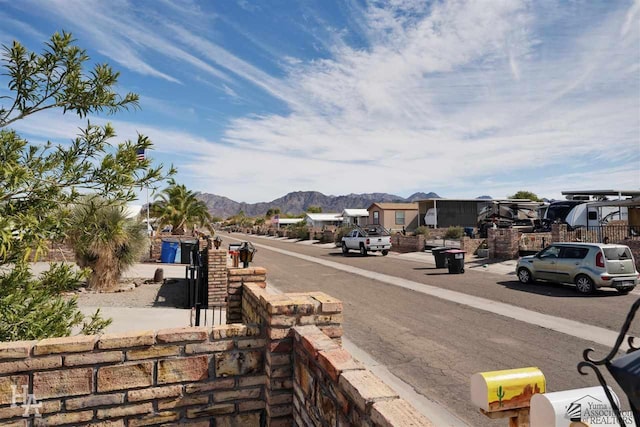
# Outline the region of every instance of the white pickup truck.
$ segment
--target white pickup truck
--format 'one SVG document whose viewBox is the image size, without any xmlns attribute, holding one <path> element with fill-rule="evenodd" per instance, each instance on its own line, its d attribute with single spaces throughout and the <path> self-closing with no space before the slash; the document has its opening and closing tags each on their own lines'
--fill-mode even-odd
<svg viewBox="0 0 640 427">
<path fill-rule="evenodd" d="M 342 238 L 341 246 L 343 255 L 348 254 L 349 250 L 358 250 L 362 256 L 366 256 L 369 251 L 374 252 L 381 251 L 382 255 L 386 257 L 391 247 L 390 232 L 380 225 L 370 225 L 368 226 L 355 228 Z"/>
</svg>

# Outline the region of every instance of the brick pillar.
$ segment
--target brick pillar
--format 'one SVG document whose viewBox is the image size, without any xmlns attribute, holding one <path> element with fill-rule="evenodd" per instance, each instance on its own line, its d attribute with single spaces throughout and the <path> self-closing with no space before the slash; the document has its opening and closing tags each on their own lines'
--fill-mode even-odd
<svg viewBox="0 0 640 427">
<path fill-rule="evenodd" d="M 555 242 L 566 242 L 567 226 L 566 224 L 552 224 L 552 229 L 551 233 L 552 237 L 552 242 L 548 242 L 550 243 Z"/>
<path fill-rule="evenodd" d="M 228 294 L 227 305 L 227 324 L 243 323 L 242 314 L 243 284 L 256 284 L 263 289 L 266 285 L 266 269 L 261 267 L 250 267 L 248 268 L 231 268 L 227 269 L 228 284 L 224 294 Z"/>
<path fill-rule="evenodd" d="M 210 307 L 219 306 L 224 304 L 227 298 L 227 268 L 226 264 L 227 256 L 227 251 L 223 249 L 208 248 L 207 252 L 208 264 L 208 303 Z"/>
<path fill-rule="evenodd" d="M 270 294 L 257 283 L 243 285 L 242 312 L 243 320 L 246 325 L 258 324 L 262 330 L 266 332 L 265 365 L 266 380 L 265 392 L 267 427 L 293 426 L 293 338 L 292 327 L 304 325 L 316 325 L 323 333 L 337 344 L 341 344 L 342 331 L 342 302 L 322 292 Z"/>
<path fill-rule="evenodd" d="M 489 257 L 499 259 L 514 259 L 518 257 L 519 247 L 519 240 L 520 234 L 518 230 L 510 228 L 500 228 L 496 229 L 491 228 L 486 231 L 488 232 Z"/>
<path fill-rule="evenodd" d="M 496 257 L 496 243 L 497 229 L 489 228 L 487 230 L 487 243 L 489 251 L 489 258 L 491 259 L 495 259 Z"/>
</svg>

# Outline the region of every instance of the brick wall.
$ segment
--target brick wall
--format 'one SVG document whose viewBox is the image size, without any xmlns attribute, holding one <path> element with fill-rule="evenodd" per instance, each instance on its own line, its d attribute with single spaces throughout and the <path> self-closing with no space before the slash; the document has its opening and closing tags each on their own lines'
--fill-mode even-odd
<svg viewBox="0 0 640 427">
<path fill-rule="evenodd" d="M 211 417 L 215 416 L 217 425 L 259 425 L 264 402 L 264 355 L 265 339 L 258 337 L 260 330 L 242 325 L 225 325 L 211 328 L 187 328 L 105 335 L 47 339 L 36 342 L 22 342 L 0 343 L 0 424 L 20 426 L 33 425 L 82 425 L 137 426 L 173 423 L 190 426 L 209 426 Z M 41 406 L 41 418 L 28 417 L 23 419 L 22 396 L 17 399 L 17 406 L 12 407 L 12 384 L 20 390 L 25 384 Z"/>
<path fill-rule="evenodd" d="M 392 250 L 395 252 L 400 252 L 404 253 L 411 252 L 420 252 L 424 251 L 425 245 L 425 239 L 424 235 L 411 236 L 403 235 L 399 233 L 391 235 L 391 240 Z"/>
<path fill-rule="evenodd" d="M 520 239 L 519 245 L 521 250 L 530 251 L 539 251 L 549 245 L 553 242 L 553 237 L 552 233 L 548 232 L 544 232 L 540 233 L 522 233 Z"/>
<path fill-rule="evenodd" d="M 486 239 L 473 239 L 466 236 L 463 236 L 460 241 L 460 249 L 466 251 L 468 255 L 475 254 L 478 248 Z"/>
<path fill-rule="evenodd" d="M 627 239 L 614 243 L 618 243 L 626 245 L 630 248 L 634 257 L 637 271 L 640 271 L 640 240 L 631 240 Z"/>
<path fill-rule="evenodd" d="M 396 393 L 372 373 L 366 369 L 336 342 L 328 337 L 317 326 L 298 326 L 293 329 L 294 340 L 293 349 L 294 376 L 293 389 L 293 417 L 297 426 L 313 427 L 358 425 L 377 426 L 396 426 L 433 427 L 432 423 L 405 401 L 399 398 Z"/>
<path fill-rule="evenodd" d="M 489 249 L 489 258 L 504 259 L 517 259 L 519 255 L 519 231 L 511 228 L 496 228 L 498 229 L 488 228 L 488 234 L 487 241 Z"/>
<path fill-rule="evenodd" d="M 49 262 L 75 262 L 75 252 L 73 248 L 68 244 L 64 242 L 48 242 L 46 252 L 39 255 L 36 260 L 33 255 L 30 261 Z"/>
<path fill-rule="evenodd" d="M 266 269 L 258 267 L 228 270 L 229 320 L 238 317 L 244 322 L 210 328 L 202 327 L 48 339 L 39 341 L 0 343 L 0 425 L 17 426 L 55 425 L 112 426 L 172 425 L 201 426 L 334 426 L 339 421 L 347 425 L 392 426 L 431 426 L 428 422 L 371 373 L 360 366 L 341 346 L 343 330 L 342 302 L 321 292 L 274 294 L 266 291 Z M 12 406 L 12 385 L 19 389 L 25 384 L 40 405 L 41 418 L 23 418 L 24 410 L 20 396 Z"/>
</svg>

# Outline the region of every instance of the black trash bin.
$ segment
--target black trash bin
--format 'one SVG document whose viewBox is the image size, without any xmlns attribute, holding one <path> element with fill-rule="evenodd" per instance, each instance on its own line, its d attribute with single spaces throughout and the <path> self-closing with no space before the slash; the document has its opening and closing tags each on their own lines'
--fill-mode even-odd
<svg viewBox="0 0 640 427">
<path fill-rule="evenodd" d="M 180 263 L 185 264 L 192 264 L 192 253 L 199 249 L 199 245 L 198 240 L 181 240 L 181 258 Z"/>
<path fill-rule="evenodd" d="M 436 268 L 446 268 L 447 266 L 447 257 L 445 253 L 444 255 L 444 252 L 451 249 L 452 248 L 446 247 L 436 247 L 431 249 L 431 251 L 434 256 L 435 262 L 436 264 Z"/>
<path fill-rule="evenodd" d="M 464 257 L 465 251 L 456 249 L 451 249 L 444 252 L 444 254 L 448 260 L 448 270 L 449 274 L 464 274 Z"/>
</svg>

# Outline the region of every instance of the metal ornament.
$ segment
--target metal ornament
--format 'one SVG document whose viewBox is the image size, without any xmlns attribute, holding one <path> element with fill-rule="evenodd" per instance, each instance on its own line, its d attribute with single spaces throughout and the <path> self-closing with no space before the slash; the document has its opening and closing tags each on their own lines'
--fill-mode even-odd
<svg viewBox="0 0 640 427">
<path fill-rule="evenodd" d="M 640 307 L 640 298 L 632 305 L 613 348 L 605 358 L 599 360 L 590 358 L 590 353 L 594 352 L 594 348 L 587 348 L 583 353 L 584 360 L 577 365 L 578 370 L 581 375 L 588 375 L 584 368 L 591 368 L 595 373 L 599 382 L 602 386 L 621 427 L 627 427 L 621 414 L 620 409 L 612 395 L 598 366 L 604 365 L 625 393 L 627 395 L 636 425 L 640 426 L 640 351 L 640 347 L 635 345 L 635 337 L 630 336 L 627 341 L 628 347 L 626 354 L 614 360 L 624 340 L 636 313 Z"/>
</svg>

